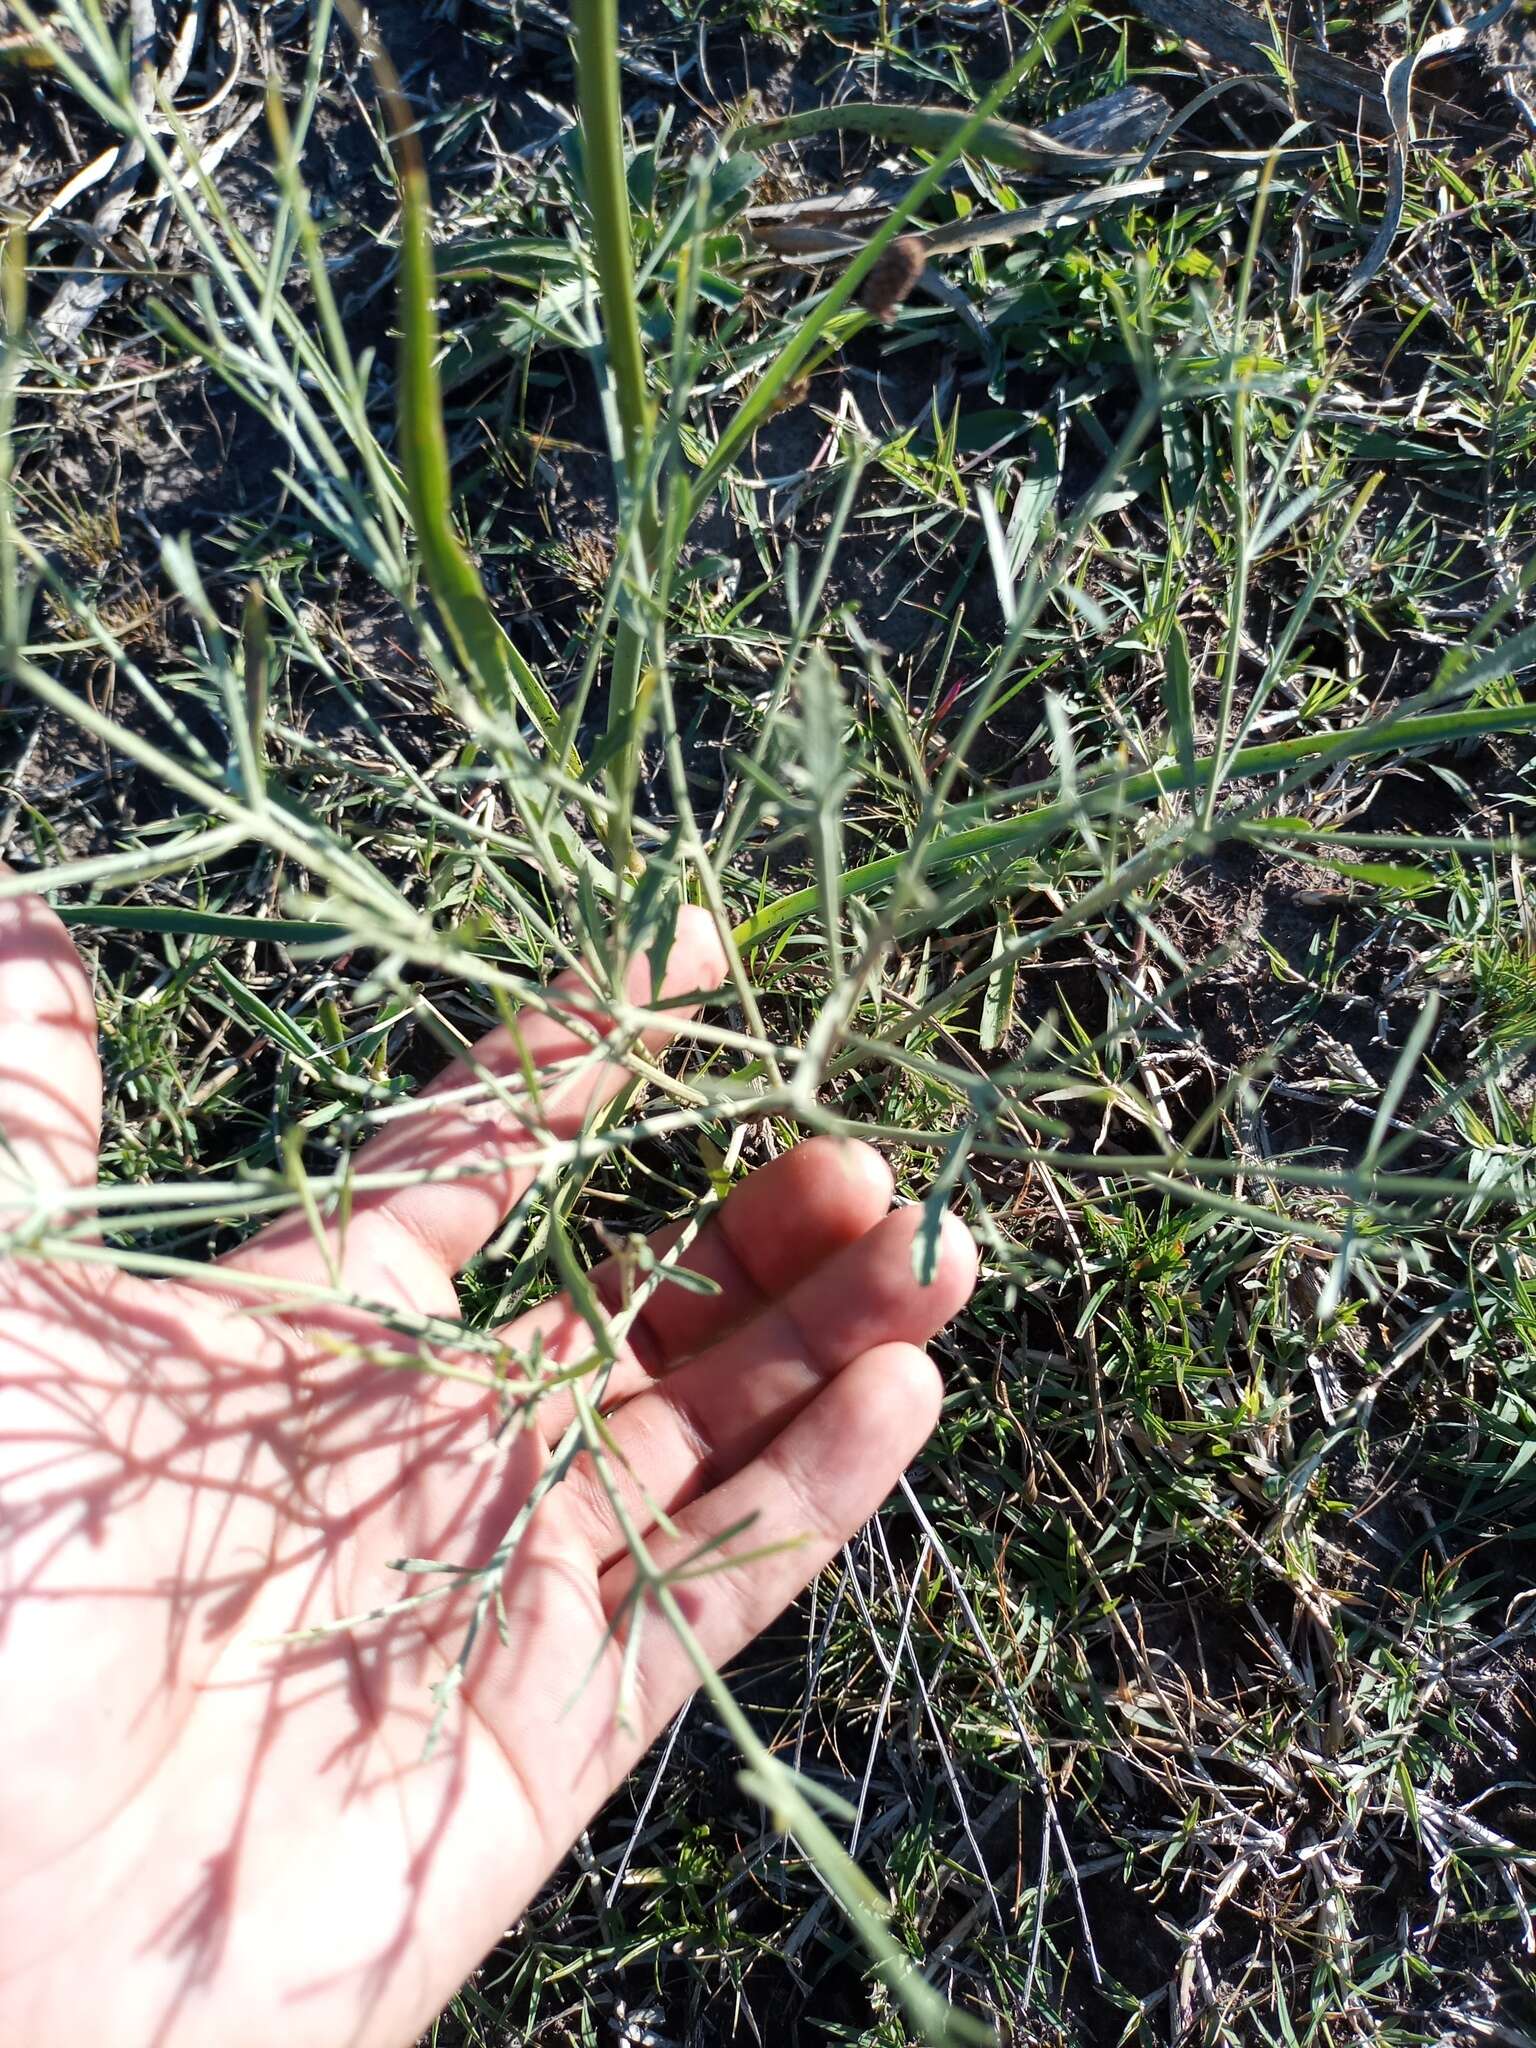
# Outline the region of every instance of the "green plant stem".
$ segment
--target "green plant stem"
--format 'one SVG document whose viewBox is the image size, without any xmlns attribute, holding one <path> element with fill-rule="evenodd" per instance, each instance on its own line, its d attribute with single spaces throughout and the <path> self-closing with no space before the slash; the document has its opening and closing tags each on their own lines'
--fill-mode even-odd
<svg viewBox="0 0 1536 2048">
<path fill-rule="evenodd" d="M 636 580 L 643 598 L 651 571 L 658 530 L 649 471 L 655 417 L 648 390 L 636 295 L 620 91 L 617 0 L 574 0 L 572 18 L 583 163 L 607 359 L 612 378 L 622 460 L 620 482 L 621 517 L 628 500 Z M 609 782 L 613 803 L 607 839 L 613 865 L 620 878 L 634 866 L 631 816 L 643 722 L 640 703 L 645 631 L 629 606 L 621 606 L 610 675 L 607 726 L 611 755 Z"/>
<path fill-rule="evenodd" d="M 547 694 L 494 617 L 478 574 L 453 529 L 451 477 L 437 371 L 438 332 L 434 304 L 436 287 L 425 168 L 403 105 L 389 100 L 400 156 L 402 190 L 400 444 L 407 495 L 428 582 L 466 669 L 477 679 L 487 706 L 501 713 L 519 706 L 536 724 L 551 747 L 557 744 L 558 720 Z"/>
<path fill-rule="evenodd" d="M 625 460 L 631 486 L 639 487 L 648 459 L 653 424 L 634 283 L 628 188 L 623 154 L 623 121 L 620 91 L 617 0 L 573 0 L 572 17 L 584 170 L 608 359 L 613 378 Z"/>
</svg>

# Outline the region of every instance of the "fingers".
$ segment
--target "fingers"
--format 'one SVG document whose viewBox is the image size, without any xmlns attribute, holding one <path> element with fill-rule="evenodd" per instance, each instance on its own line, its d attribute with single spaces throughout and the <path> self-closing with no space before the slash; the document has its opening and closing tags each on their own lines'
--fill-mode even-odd
<svg viewBox="0 0 1536 2048">
<path fill-rule="evenodd" d="M 851 1140 L 815 1137 L 759 1168 L 738 1186 L 679 1260 L 681 1267 L 714 1283 L 715 1293 L 700 1293 L 674 1281 L 664 1281 L 648 1297 L 604 1390 L 608 1402 L 626 1399 L 683 1358 L 718 1340 L 872 1228 L 889 1209 L 892 1191 L 891 1173 L 874 1148 Z M 543 1359 L 555 1365 L 573 1362 L 591 1353 L 591 1332 L 563 1295 L 520 1317 L 501 1333 L 514 1357 L 531 1357 L 537 1340 Z M 538 1421 L 546 1442 L 556 1442 L 571 1418 L 571 1397 L 556 1391 L 541 1401 Z M 614 1258 L 595 1268 L 589 1277 L 609 1312 L 619 1309 L 623 1296 L 622 1262 Z M 676 1242 L 680 1228 L 670 1228 L 649 1239 L 650 1250 L 659 1257 Z"/>
<path fill-rule="evenodd" d="M 609 1419 L 624 1479 L 653 1566 L 672 1575 L 671 1590 L 710 1663 L 722 1665 L 774 1617 L 876 1508 L 929 1435 L 940 1409 L 941 1382 L 920 1342 L 963 1304 L 975 1279 L 975 1249 L 957 1219 L 946 1219 L 933 1282 L 919 1285 L 911 1261 L 920 1212 L 906 1209 L 888 1217 L 722 1337 L 615 1411 Z M 623 1777 L 699 1680 L 695 1665 L 666 1617 L 629 1611 L 636 1569 L 592 1471 L 578 1469 L 543 1499 L 523 1534 L 503 1584 L 502 1613 L 516 1656 L 498 1654 L 487 1631 L 464 1680 L 477 1714 L 500 1744 L 549 1843 L 565 1842 Z M 646 1496 L 663 1499 L 672 1512 L 666 1534 L 659 1533 Z"/>
<path fill-rule="evenodd" d="M 712 1666 L 722 1667 L 770 1624 L 877 1509 L 931 1433 L 939 1414 L 943 1386 L 932 1360 L 916 1345 L 899 1343 L 874 1346 L 847 1365 L 748 1465 L 678 1514 L 676 1537 L 653 1537 L 648 1545 L 652 1563 L 661 1570 L 695 1569 L 699 1574 L 674 1585 L 674 1595 Z M 629 1729 L 614 1725 L 595 1762 L 607 1781 L 595 1789 L 600 1797 L 618 1783 L 699 1683 L 687 1650 L 664 1617 L 653 1614 L 646 1622 L 634 1670 Z M 602 1574 L 599 1594 L 607 1615 L 616 1615 L 633 1591 L 636 1567 L 627 1555 Z M 755 1553 L 741 1566 L 724 1564 L 731 1550 Z"/>
<path fill-rule="evenodd" d="M 452 1277 L 490 1238 L 533 1177 L 530 1166 L 506 1164 L 509 1154 L 528 1154 L 537 1131 L 563 1141 L 575 1137 L 630 1078 L 624 1062 L 592 1053 L 588 1036 L 552 1016 L 528 1011 L 513 1031 L 499 1027 L 479 1042 L 470 1061 L 455 1062 L 424 1094 L 447 1097 L 440 1108 L 394 1122 L 360 1149 L 354 1163 L 357 1174 L 430 1173 L 433 1180 L 358 1196 L 344 1234 L 332 1228 L 328 1248 L 346 1286 L 433 1313 L 453 1313 L 457 1306 Z M 653 991 L 650 963 L 642 954 L 628 964 L 625 994 L 636 1005 L 663 1004 L 680 994 L 719 986 L 725 963 L 713 922 L 704 911 L 686 907 L 680 914 L 660 987 Z M 242 1248 L 230 1262 L 243 1268 L 314 1280 L 328 1279 L 328 1261 L 302 1217 L 287 1217 Z M 505 1101 L 485 1094 L 467 1103 L 451 1099 L 486 1073 L 505 1083 Z M 673 1036 L 673 1022 L 647 1030 L 641 1043 L 653 1054 Z M 533 1102 L 523 1079 L 523 1058 L 549 1077 Z M 580 978 L 565 974 L 551 986 L 566 995 L 583 993 Z M 581 1006 L 589 1024 L 601 1030 L 602 1020 Z M 678 1022 L 694 1013 L 690 1006 L 672 1012 Z"/>
<path fill-rule="evenodd" d="M 765 1454 L 777 1436 L 852 1362 L 882 1345 L 922 1345 L 948 1322 L 971 1294 L 977 1261 L 969 1233 L 953 1215 L 945 1218 L 935 1278 L 924 1287 L 913 1274 L 912 1250 L 922 1215 L 913 1208 L 895 1212 L 761 1312 L 744 1328 L 705 1350 L 610 1415 L 609 1477 L 642 1530 L 654 1525 L 657 1508 L 669 1515 Z M 624 1550 L 608 1492 L 589 1460 L 575 1464 L 560 1493 L 574 1535 L 606 1569 Z"/>
<path fill-rule="evenodd" d="M 560 1511 L 562 1488 L 544 1499 L 523 1535 L 503 1585 L 502 1612 L 513 1655 L 488 1628 L 475 1648 L 464 1686 L 477 1718 L 500 1744 L 543 1836 L 551 1862 L 617 1786 L 698 1683 L 698 1674 L 666 1616 L 649 1613 L 630 1657 L 625 1644 L 638 1622 L 622 1612 L 634 1585 L 634 1566 L 626 1555 L 597 1577 Z M 694 1565 L 716 1568 L 674 1581 L 674 1595 L 710 1663 L 722 1666 L 774 1619 L 881 1503 L 935 1426 L 942 1391 L 936 1368 L 917 1345 L 878 1345 L 846 1364 L 751 1462 L 678 1514 L 676 1536 L 649 1539 L 650 1560 L 660 1569 L 689 1573 Z M 444 1655 L 455 1654 L 460 1622 L 443 1637 Z M 732 1566 L 727 1550 L 754 1554 Z"/>
<path fill-rule="evenodd" d="M 39 897 L 21 897 L 0 902 L 0 1212 L 15 1212 L 9 1199 L 13 1192 L 24 1199 L 34 1188 L 87 1187 L 96 1180 L 102 1097 L 94 999 L 89 980 L 63 924 Z"/>
</svg>

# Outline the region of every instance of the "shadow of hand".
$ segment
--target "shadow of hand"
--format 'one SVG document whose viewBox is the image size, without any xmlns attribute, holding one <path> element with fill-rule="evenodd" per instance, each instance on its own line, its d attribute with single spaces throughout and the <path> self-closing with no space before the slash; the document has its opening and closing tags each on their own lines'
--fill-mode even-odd
<svg viewBox="0 0 1536 2048">
<path fill-rule="evenodd" d="M 537 1106 L 483 1080 L 524 1071 L 511 1035 L 498 1030 L 357 1156 L 357 1171 L 377 1183 L 426 1167 L 438 1178 L 366 1192 L 326 1242 L 285 1217 L 198 1285 L 142 1282 L 107 1261 L 18 1260 L 0 1267 L 0 2039 L 70 2039 L 85 1976 L 109 1989 L 92 2013 L 98 2048 L 398 2045 L 411 2041 L 508 1925 L 693 1688 L 694 1673 L 670 1628 L 652 1620 L 626 1673 L 622 1651 L 634 1569 L 607 1490 L 584 1456 L 540 1496 L 495 1584 L 502 1627 L 480 1631 L 441 1740 L 427 1753 L 432 1687 L 458 1657 L 483 1566 L 497 1557 L 572 1415 L 569 1393 L 549 1392 L 512 1428 L 503 1398 L 474 1381 L 408 1370 L 388 1310 L 454 1316 L 454 1274 L 493 1233 L 525 1185 L 529 1130 L 570 1138 L 628 1077 L 582 1027 L 580 985 L 563 984 L 575 1023 L 527 1015 L 518 1035 L 542 1077 Z M 929 1287 L 912 1277 L 913 1210 L 891 1212 L 888 1172 L 868 1147 L 817 1138 L 761 1169 L 736 1190 L 686 1253 L 715 1291 L 657 1288 L 628 1334 L 604 1390 L 615 1480 L 657 1563 L 679 1562 L 750 1521 L 750 1559 L 679 1583 L 689 1620 L 711 1659 L 723 1664 L 771 1620 L 876 1507 L 934 1424 L 940 1384 L 922 1345 L 966 1299 L 975 1273 L 969 1237 L 954 1223 Z M 36 899 L 0 905 L 0 1194 L 93 1183 L 100 1094 L 91 993 L 64 930 Z M 592 1334 L 561 1298 L 502 1331 L 506 1377 L 588 1358 Z M 716 985 L 722 963 L 709 919 L 684 913 L 656 1001 Z M 274 1286 L 332 1278 L 363 1309 L 274 1307 Z M 464 1576 L 423 1581 L 392 1569 L 400 1557 L 452 1561 Z M 609 1308 L 623 1296 L 612 1264 L 591 1276 Z M 629 999 L 645 1001 L 650 970 L 635 962 Z M 350 1630 L 328 1623 L 391 1609 Z"/>
</svg>

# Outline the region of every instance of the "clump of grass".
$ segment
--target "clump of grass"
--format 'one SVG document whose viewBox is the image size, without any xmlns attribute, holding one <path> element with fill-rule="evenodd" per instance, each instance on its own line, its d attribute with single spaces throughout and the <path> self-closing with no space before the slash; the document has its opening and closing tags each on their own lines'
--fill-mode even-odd
<svg viewBox="0 0 1536 2048">
<path fill-rule="evenodd" d="M 169 375 L 221 379 L 282 452 L 270 516 L 159 540 L 151 640 L 65 550 L 45 459 L 69 377 L 28 339 L 13 242 L 0 487 L 0 652 L 17 698 L 114 765 L 55 840 L 33 800 L 12 834 L 49 867 L 0 884 L 55 893 L 99 958 L 112 1054 L 112 1245 L 175 1265 L 298 1196 L 283 1168 L 295 1130 L 312 1150 L 311 1199 L 340 1201 L 346 1148 L 415 1079 L 429 1012 L 469 1031 L 527 971 L 581 959 L 600 979 L 686 895 L 711 907 L 731 945 L 732 986 L 660 1120 L 635 1107 L 579 1161 L 558 1163 L 464 1292 L 472 1324 L 549 1283 L 568 1219 L 656 1220 L 808 1130 L 876 1135 L 914 1202 L 961 1205 L 983 1246 L 986 1282 L 949 1348 L 945 1418 L 908 1494 L 857 1543 L 762 1661 L 690 1723 L 438 2033 L 444 2042 L 596 2031 L 612 1986 L 662 2035 L 804 2012 L 807 2029 L 871 2043 L 945 2027 L 945 1996 L 1022 2039 L 1506 2039 L 1530 1972 L 1526 1607 L 1513 1560 L 1533 1510 L 1530 1120 L 1520 1069 L 1536 1038 L 1536 984 L 1520 918 L 1530 809 L 1530 341 L 1515 302 L 1530 256 L 1529 167 L 1517 152 L 1411 158 L 1401 254 L 1344 306 L 1376 172 L 1345 145 L 1318 150 L 1226 92 L 1190 116 L 1202 174 L 945 262 L 946 298 L 914 298 L 883 337 L 859 287 L 896 236 L 1022 205 L 1016 180 L 966 150 L 995 113 L 1037 122 L 1146 74 L 1184 104 L 1197 76 L 1130 16 L 999 17 L 1015 55 L 1002 69 L 962 10 L 773 8 L 744 22 L 815 73 L 834 50 L 859 98 L 940 97 L 966 116 L 941 153 L 906 154 L 901 199 L 842 270 L 805 277 L 762 262 L 742 216 L 766 167 L 730 124 L 654 110 L 658 49 L 685 63 L 696 26 L 626 44 L 607 0 L 575 9 L 578 144 L 467 163 L 463 131 L 385 78 L 383 180 L 400 207 L 395 384 L 366 359 L 309 194 L 327 34 L 270 95 L 271 238 L 136 103 L 122 53 L 93 10 L 66 0 L 54 84 L 107 131 L 135 135 L 180 218 L 185 268 L 112 315 Z M 808 1804 L 786 1761 L 848 1797 L 886 1919 Z M 554 598 L 529 592 L 539 487 L 586 520 L 539 554 Z M 772 1823 L 719 1771 L 718 1724 L 747 1755 Z M 885 1958 L 884 1983 L 851 1961 L 827 1885 Z M 776 196 L 804 196 L 833 159 L 776 161 Z M 1233 106 L 1269 160 L 1222 162 Z M 697 27 L 716 56 L 743 21 L 706 7 Z M 220 1158 L 243 1191 L 208 1201 L 198 1183 Z"/>
<path fill-rule="evenodd" d="M 1472 974 L 1484 1016 L 1487 1036 L 1495 1046 L 1527 1048 L 1536 1036 L 1536 957 L 1528 944 L 1497 936 L 1478 946 L 1472 959 Z"/>
</svg>

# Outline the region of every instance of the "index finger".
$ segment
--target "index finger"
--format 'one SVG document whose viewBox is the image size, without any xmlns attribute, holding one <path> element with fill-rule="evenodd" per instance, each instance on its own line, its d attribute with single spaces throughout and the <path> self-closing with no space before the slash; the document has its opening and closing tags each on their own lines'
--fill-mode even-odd
<svg viewBox="0 0 1536 2048">
<path fill-rule="evenodd" d="M 398 1302 L 429 1313 L 456 1313 L 453 1276 L 491 1237 L 534 1177 L 528 1157 L 536 1133 L 561 1141 L 573 1139 L 632 1076 L 623 1059 L 593 1052 L 592 1033 L 545 1011 L 530 1011 L 489 1033 L 423 1091 L 423 1101 L 442 1095 L 444 1103 L 392 1123 L 360 1148 L 353 1161 L 357 1175 L 406 1173 L 431 1175 L 404 1187 L 365 1191 L 356 1197 L 345 1229 L 328 1224 L 324 1251 L 303 1215 L 284 1216 L 231 1256 L 228 1263 L 241 1269 L 321 1282 L 329 1279 L 327 1250 L 344 1286 L 373 1298 Z M 709 913 L 687 906 L 679 914 L 659 986 L 646 955 L 632 957 L 625 974 L 625 997 L 638 1007 L 657 1007 L 720 984 L 725 956 Z M 606 1025 L 581 977 L 565 973 L 550 985 L 552 992 L 584 998 L 569 1009 L 600 1034 Z M 642 1033 L 639 1042 L 651 1054 L 660 1051 L 695 1007 L 684 1003 Z M 550 1076 L 532 1100 L 524 1076 L 524 1061 Z M 486 1076 L 506 1085 L 489 1094 L 482 1085 Z"/>
</svg>

